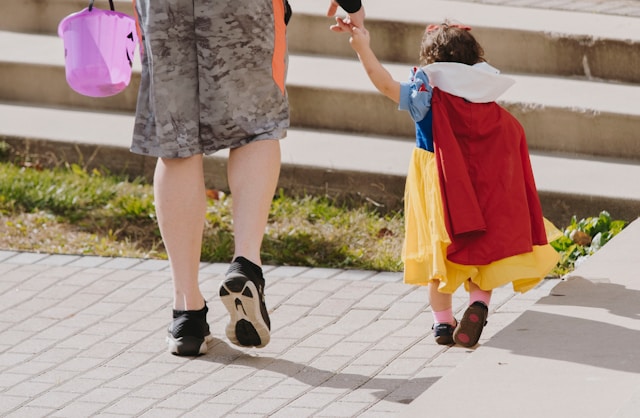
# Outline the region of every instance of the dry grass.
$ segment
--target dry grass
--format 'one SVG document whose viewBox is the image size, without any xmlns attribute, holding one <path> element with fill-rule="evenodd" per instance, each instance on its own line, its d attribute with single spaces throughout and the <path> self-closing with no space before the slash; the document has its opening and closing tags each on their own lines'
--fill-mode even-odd
<svg viewBox="0 0 640 418">
<path fill-rule="evenodd" d="M 0 225 L 0 249 L 60 254 L 98 255 L 111 257 L 166 258 L 159 245 L 151 245 L 147 248 L 127 238 L 120 238 L 114 233 L 84 230 L 73 224 L 59 221 L 54 216 L 43 211 L 38 211 L 34 213 L 20 213 L 9 216 L 3 216 Z"/>
</svg>

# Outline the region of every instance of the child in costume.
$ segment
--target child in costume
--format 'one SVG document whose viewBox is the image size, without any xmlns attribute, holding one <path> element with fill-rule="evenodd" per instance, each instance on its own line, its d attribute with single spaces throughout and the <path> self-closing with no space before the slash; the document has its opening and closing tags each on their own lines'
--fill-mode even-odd
<svg viewBox="0 0 640 418">
<path fill-rule="evenodd" d="M 548 236 L 558 232 L 543 216 L 530 163 L 524 130 L 515 118 L 494 101 L 515 82 L 485 62 L 482 48 L 470 32 L 471 28 L 446 21 L 439 25 L 428 25 L 423 37 L 420 53 L 421 67 L 412 68 L 409 82 L 396 82 L 370 49 L 370 37 L 367 29 L 350 26 L 351 43 L 372 82 L 379 91 L 400 105 L 398 109 L 408 111 L 416 124 L 416 147 L 413 152 L 406 182 L 405 197 L 405 240 L 402 253 L 405 284 L 428 285 L 430 302 L 434 318 L 434 334 L 437 344 L 471 347 L 477 344 L 487 319 L 492 289 L 511 283 L 516 292 L 525 292 L 536 286 L 558 262 L 559 255 L 548 243 Z M 469 306 L 458 323 L 452 310 L 452 295 L 463 284 L 469 293 Z"/>
</svg>

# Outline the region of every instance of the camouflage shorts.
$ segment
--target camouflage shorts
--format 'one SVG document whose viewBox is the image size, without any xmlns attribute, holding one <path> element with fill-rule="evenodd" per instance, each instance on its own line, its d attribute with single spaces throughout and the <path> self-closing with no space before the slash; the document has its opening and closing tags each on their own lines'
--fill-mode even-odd
<svg viewBox="0 0 640 418">
<path fill-rule="evenodd" d="M 256 140 L 283 138 L 289 125 L 289 108 L 284 83 L 288 63 L 283 0 L 136 0 L 136 11 L 142 43 L 142 72 L 131 151 L 139 154 L 168 158 L 182 158 L 204 153 L 209 154 L 221 149 L 238 147 Z"/>
</svg>

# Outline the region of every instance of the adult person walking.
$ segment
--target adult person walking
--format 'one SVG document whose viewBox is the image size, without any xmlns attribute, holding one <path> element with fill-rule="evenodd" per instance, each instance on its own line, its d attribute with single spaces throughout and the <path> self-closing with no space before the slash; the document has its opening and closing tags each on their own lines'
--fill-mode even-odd
<svg viewBox="0 0 640 418">
<path fill-rule="evenodd" d="M 225 334 L 236 345 L 262 347 L 269 342 L 271 326 L 264 299 L 265 280 L 262 274 L 260 252 L 270 207 L 280 172 L 280 139 L 284 138 L 289 124 L 289 111 L 285 83 L 287 65 L 286 22 L 291 12 L 284 0 L 136 0 L 135 10 L 142 42 L 142 72 L 131 152 L 158 158 L 154 175 L 154 192 L 158 224 L 170 263 L 173 285 L 173 319 L 168 330 L 167 341 L 171 354 L 192 356 L 205 353 L 212 338 L 207 320 L 208 306 L 199 286 L 198 275 L 206 208 L 203 155 L 229 148 L 227 175 L 233 204 L 234 256 L 219 293 L 231 316 Z M 343 21 L 363 24 L 364 10 L 359 0 L 338 0 L 338 4 L 351 14 Z M 331 1 L 329 12 L 335 15 L 337 2 Z"/>
</svg>

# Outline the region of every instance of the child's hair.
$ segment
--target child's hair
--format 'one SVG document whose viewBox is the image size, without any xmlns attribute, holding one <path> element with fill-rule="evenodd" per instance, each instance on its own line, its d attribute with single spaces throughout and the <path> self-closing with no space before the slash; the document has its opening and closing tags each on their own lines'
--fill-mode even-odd
<svg viewBox="0 0 640 418">
<path fill-rule="evenodd" d="M 448 19 L 440 25 L 429 25 L 426 30 L 423 37 L 420 52 L 420 65 L 424 66 L 436 62 L 455 62 L 470 65 L 485 61 L 483 57 L 484 53 L 483 49 L 470 32 L 471 27 L 451 23 Z"/>
</svg>

